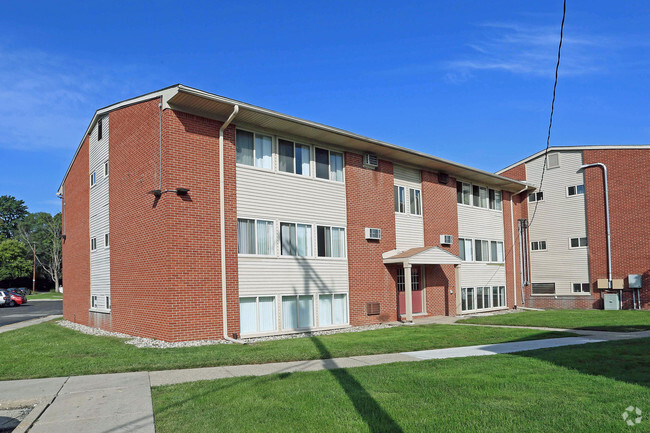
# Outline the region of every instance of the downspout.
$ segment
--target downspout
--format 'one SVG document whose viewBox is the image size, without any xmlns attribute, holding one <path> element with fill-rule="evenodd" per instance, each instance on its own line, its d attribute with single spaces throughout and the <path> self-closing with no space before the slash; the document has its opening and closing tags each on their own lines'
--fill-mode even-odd
<svg viewBox="0 0 650 433">
<path fill-rule="evenodd" d="M 226 240 L 225 229 L 225 214 L 224 161 L 224 131 L 230 124 L 236 116 L 239 110 L 239 106 L 235 105 L 233 111 L 229 117 L 219 130 L 219 194 L 220 212 L 219 216 L 220 220 L 220 247 L 221 269 L 222 300 L 223 324 L 223 338 L 228 341 L 245 344 L 245 342 L 228 336 L 227 315 L 227 294 L 226 261 L 226 248 L 225 244 Z"/>
<path fill-rule="evenodd" d="M 514 198 L 528 189 L 528 185 L 526 187 L 518 192 L 511 195 L 510 203 L 511 223 L 511 231 L 513 243 L 512 249 L 514 250 L 515 246 L 514 216 L 513 206 L 513 202 Z M 516 277 L 516 255 L 514 254 L 512 255 L 513 267 L 513 281 L 515 286 L 514 289 L 514 305 L 517 305 Z M 522 305 L 526 304 L 525 303 L 525 298 L 523 288 L 523 277 L 522 280 L 522 285 L 521 289 L 522 293 L 521 295 Z"/>
</svg>

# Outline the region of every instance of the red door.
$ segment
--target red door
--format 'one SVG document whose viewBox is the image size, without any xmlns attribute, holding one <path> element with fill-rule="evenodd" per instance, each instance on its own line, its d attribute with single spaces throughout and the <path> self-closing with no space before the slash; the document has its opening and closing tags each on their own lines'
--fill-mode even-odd
<svg viewBox="0 0 650 433">
<path fill-rule="evenodd" d="M 412 309 L 414 314 L 423 312 L 423 300 L 421 280 L 420 276 L 421 272 L 421 268 L 417 266 L 413 266 L 411 269 L 412 291 Z M 398 312 L 402 315 L 406 314 L 405 292 L 404 269 L 400 268 L 398 271 L 398 280 L 397 284 L 398 294 Z"/>
</svg>

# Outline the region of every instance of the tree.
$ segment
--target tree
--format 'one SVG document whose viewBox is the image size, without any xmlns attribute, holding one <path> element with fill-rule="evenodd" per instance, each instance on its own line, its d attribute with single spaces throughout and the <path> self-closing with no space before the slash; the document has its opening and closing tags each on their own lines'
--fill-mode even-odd
<svg viewBox="0 0 650 433">
<path fill-rule="evenodd" d="M 25 246 L 19 241 L 12 239 L 8 239 L 0 242 L 0 280 L 9 279 L 14 279 L 29 276 L 32 269 L 32 263 L 25 258 L 28 252 Z"/>
<path fill-rule="evenodd" d="M 14 196 L 4 195 L 0 197 L 0 236 L 3 236 L 6 240 L 12 238 L 15 233 L 18 222 L 22 220 L 26 216 L 28 212 L 23 200 L 17 200 Z"/>
<path fill-rule="evenodd" d="M 53 216 L 46 212 L 40 212 L 38 213 L 29 213 L 18 225 L 18 235 L 21 241 L 28 246 L 32 253 L 36 255 L 36 260 L 39 266 L 51 280 L 55 285 L 55 289 L 58 293 L 61 273 L 62 259 L 62 247 L 61 236 L 62 232 L 61 219 L 61 212 Z"/>
</svg>

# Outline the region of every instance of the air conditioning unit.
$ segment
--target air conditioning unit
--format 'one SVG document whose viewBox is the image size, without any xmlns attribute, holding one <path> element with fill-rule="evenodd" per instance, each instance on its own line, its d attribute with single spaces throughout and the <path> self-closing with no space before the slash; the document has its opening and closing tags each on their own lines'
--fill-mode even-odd
<svg viewBox="0 0 650 433">
<path fill-rule="evenodd" d="M 453 236 L 451 235 L 440 235 L 440 244 L 445 245 L 449 245 L 453 244 Z"/>
<path fill-rule="evenodd" d="M 378 167 L 378 159 L 376 154 L 370 153 L 366 153 L 364 156 L 363 163 L 364 167 L 368 168 L 375 169 Z"/>
<path fill-rule="evenodd" d="M 377 228 L 365 228 L 365 238 L 368 240 L 380 240 L 381 238 L 381 229 Z"/>
</svg>

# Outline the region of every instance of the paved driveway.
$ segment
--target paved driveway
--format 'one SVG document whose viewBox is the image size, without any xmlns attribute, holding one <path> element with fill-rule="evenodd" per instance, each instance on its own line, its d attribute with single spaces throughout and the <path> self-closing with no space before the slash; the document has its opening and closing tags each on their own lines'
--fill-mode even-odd
<svg viewBox="0 0 650 433">
<path fill-rule="evenodd" d="M 43 301 L 29 300 L 26 304 L 15 307 L 0 307 L 0 326 L 2 326 L 51 315 L 62 315 L 62 300 Z"/>
</svg>

